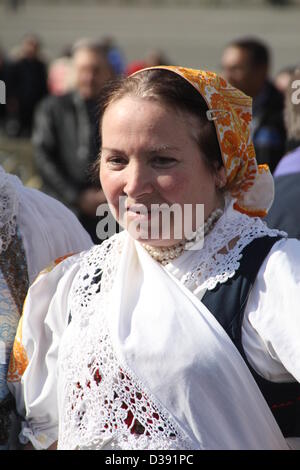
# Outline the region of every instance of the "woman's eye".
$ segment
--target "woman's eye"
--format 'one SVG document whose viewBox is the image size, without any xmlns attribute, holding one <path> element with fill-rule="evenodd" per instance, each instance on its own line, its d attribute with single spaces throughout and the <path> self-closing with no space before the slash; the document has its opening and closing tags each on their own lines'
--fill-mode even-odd
<svg viewBox="0 0 300 470">
<path fill-rule="evenodd" d="M 119 156 L 115 156 L 107 159 L 107 163 L 113 165 L 117 166 L 118 165 L 123 165 L 127 163 L 126 159 L 123 157 Z"/>
<path fill-rule="evenodd" d="M 171 166 L 176 163 L 177 160 L 171 157 L 154 157 L 152 161 L 155 166 L 163 166 L 161 167 L 167 166 L 165 167 Z"/>
</svg>

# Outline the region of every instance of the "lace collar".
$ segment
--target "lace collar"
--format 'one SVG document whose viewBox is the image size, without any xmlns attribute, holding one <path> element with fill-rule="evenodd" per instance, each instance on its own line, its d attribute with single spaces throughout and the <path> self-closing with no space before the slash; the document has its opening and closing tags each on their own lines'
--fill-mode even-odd
<svg viewBox="0 0 300 470">
<path fill-rule="evenodd" d="M 195 293 L 201 290 L 214 289 L 218 283 L 225 283 L 228 279 L 232 278 L 239 267 L 243 249 L 255 239 L 266 236 L 275 237 L 279 235 L 286 237 L 286 233 L 275 229 L 271 229 L 258 217 L 250 217 L 233 209 L 234 199 L 226 197 L 224 213 L 217 222 L 213 229 L 204 239 L 204 244 L 201 240 L 198 245 L 194 245 L 193 249 L 186 252 L 162 268 L 167 270 L 174 275 L 188 288 Z M 111 274 L 116 271 L 128 232 L 122 231 L 88 251 L 84 259 L 85 270 L 89 271 L 93 265 L 102 266 L 103 276 L 110 278 L 110 285 L 115 277 Z"/>
<path fill-rule="evenodd" d="M 286 233 L 275 229 L 271 229 L 258 217 L 250 217 L 237 211 L 233 207 L 234 201 L 231 197 L 226 197 L 224 213 L 218 221 L 213 229 L 204 239 L 204 244 L 200 244 L 200 248 L 185 252 L 181 257 L 168 264 L 165 268 L 176 276 L 187 287 L 196 293 L 200 290 L 214 289 L 218 283 L 225 283 L 228 279 L 232 278 L 239 267 L 243 249 L 255 239 L 266 236 L 275 237 L 279 235 L 286 237 Z"/>
<path fill-rule="evenodd" d="M 5 251 L 8 247 L 12 239 L 16 232 L 16 227 L 17 223 L 16 219 L 18 211 L 18 206 L 19 204 L 17 192 L 14 184 L 18 182 L 17 178 L 7 174 L 0 165 L 0 254 Z"/>
</svg>

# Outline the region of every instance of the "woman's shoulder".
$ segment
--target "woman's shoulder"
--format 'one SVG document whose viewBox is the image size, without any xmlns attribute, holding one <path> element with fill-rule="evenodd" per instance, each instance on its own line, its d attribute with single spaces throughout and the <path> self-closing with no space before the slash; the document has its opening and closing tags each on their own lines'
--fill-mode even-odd
<svg viewBox="0 0 300 470">
<path fill-rule="evenodd" d="M 294 263 L 298 262 L 300 258 L 300 240 L 293 238 L 283 237 L 276 241 L 270 251 L 269 259 L 273 262 L 284 261 L 282 260 L 290 261 Z"/>
<path fill-rule="evenodd" d="M 41 279 L 47 276 L 49 281 L 49 275 L 54 278 L 59 278 L 72 275 L 81 270 L 86 270 L 95 265 L 101 269 L 102 265 L 110 256 L 117 255 L 119 251 L 118 248 L 123 244 L 123 232 L 116 234 L 104 241 L 99 245 L 93 245 L 90 249 L 82 251 L 78 253 L 69 253 L 56 259 L 41 271 L 39 275 L 34 282 L 33 285 Z"/>
<path fill-rule="evenodd" d="M 264 278 L 264 281 L 268 283 L 281 282 L 283 286 L 292 281 L 298 282 L 300 278 L 300 240 L 291 238 L 284 237 L 274 243 L 260 270 L 259 277 Z"/>
<path fill-rule="evenodd" d="M 66 273 L 70 268 L 75 267 L 79 268 L 81 259 L 87 252 L 86 251 L 79 253 L 68 253 L 63 256 L 59 257 L 55 259 L 44 268 L 39 274 L 35 280 L 33 286 L 40 278 L 53 272 L 61 273 L 62 275 Z"/>
</svg>

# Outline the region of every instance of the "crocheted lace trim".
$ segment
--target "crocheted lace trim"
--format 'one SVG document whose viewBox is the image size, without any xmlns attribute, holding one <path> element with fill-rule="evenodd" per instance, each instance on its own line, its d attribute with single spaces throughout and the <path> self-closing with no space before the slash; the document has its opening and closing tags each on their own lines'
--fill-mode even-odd
<svg viewBox="0 0 300 470">
<path fill-rule="evenodd" d="M 243 249 L 255 239 L 266 236 L 273 237 L 281 236 L 286 237 L 286 233 L 275 229 L 271 229 L 258 217 L 250 217 L 233 210 L 233 201 L 230 201 L 228 206 L 224 214 L 219 220 L 212 231 L 205 237 L 202 249 L 194 251 L 191 266 L 188 272 L 182 277 L 181 281 L 186 287 L 195 289 L 195 286 L 201 286 L 201 289 L 213 290 L 218 283 L 224 283 L 234 276 L 239 267 Z"/>
<path fill-rule="evenodd" d="M 109 295 L 121 248 L 122 235 L 120 235 L 89 251 L 82 261 L 82 265 L 72 291 L 71 320 L 61 346 L 59 362 L 60 366 L 59 375 L 64 379 L 61 424 L 58 445 L 58 449 L 192 449 L 192 443 L 168 412 L 155 398 L 122 360 L 114 349 L 106 319 L 105 311 L 111 311 Z"/>
<path fill-rule="evenodd" d="M 15 235 L 17 222 L 16 221 L 18 210 L 18 198 L 15 190 L 13 186 L 10 182 L 7 174 L 0 165 L 0 254 L 5 251 L 8 247 L 12 239 Z"/>
</svg>

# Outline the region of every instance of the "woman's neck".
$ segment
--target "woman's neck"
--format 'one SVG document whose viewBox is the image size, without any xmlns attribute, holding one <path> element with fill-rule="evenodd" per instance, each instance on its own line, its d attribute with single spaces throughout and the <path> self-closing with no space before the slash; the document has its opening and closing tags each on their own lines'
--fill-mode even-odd
<svg viewBox="0 0 300 470">
<path fill-rule="evenodd" d="M 154 246 L 147 244 L 143 244 L 144 247 L 153 259 L 164 265 L 177 258 L 186 250 L 190 249 L 211 231 L 217 222 L 224 212 L 224 208 L 217 207 L 214 211 L 213 210 L 202 225 L 198 227 L 196 231 L 187 239 L 182 240 L 174 245 L 167 247 L 158 246 Z"/>
</svg>

